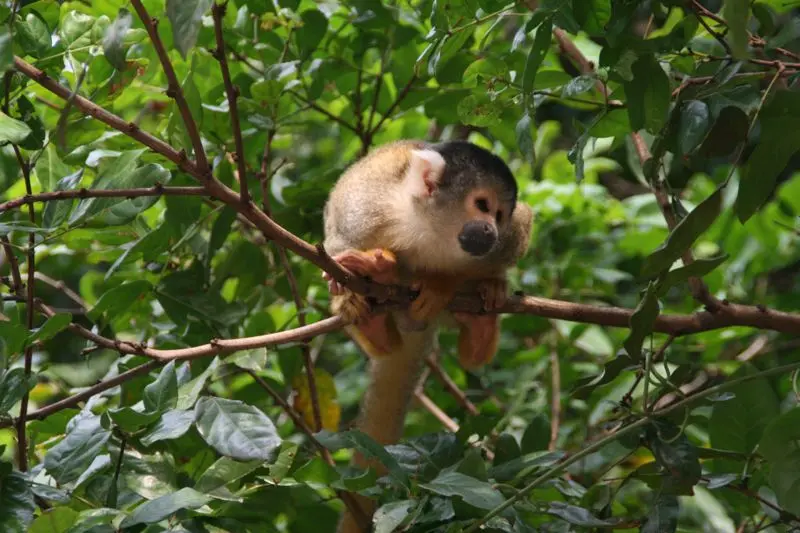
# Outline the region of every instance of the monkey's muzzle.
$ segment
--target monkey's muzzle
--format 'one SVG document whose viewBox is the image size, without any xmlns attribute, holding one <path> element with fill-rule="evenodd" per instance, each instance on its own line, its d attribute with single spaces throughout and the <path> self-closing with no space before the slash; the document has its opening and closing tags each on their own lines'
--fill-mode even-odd
<svg viewBox="0 0 800 533">
<path fill-rule="evenodd" d="M 483 221 L 470 221 L 464 225 L 458 237 L 462 249 L 471 255 L 476 256 L 482 256 L 488 253 L 492 248 L 497 240 L 497 231 L 494 225 Z"/>
</svg>

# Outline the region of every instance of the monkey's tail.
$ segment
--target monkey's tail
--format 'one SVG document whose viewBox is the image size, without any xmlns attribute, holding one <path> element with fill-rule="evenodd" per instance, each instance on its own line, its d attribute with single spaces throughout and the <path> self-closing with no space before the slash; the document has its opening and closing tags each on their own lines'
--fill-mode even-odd
<svg viewBox="0 0 800 533">
<path fill-rule="evenodd" d="M 369 384 L 361 405 L 361 411 L 357 425 L 358 429 L 368 435 L 377 442 L 384 445 L 397 443 L 402 435 L 406 413 L 421 370 L 424 357 L 433 349 L 436 336 L 437 326 L 433 322 L 420 331 L 401 331 L 402 344 L 398 350 L 387 355 L 370 358 L 370 377 Z M 336 533 L 368 533 L 372 528 L 367 524 L 360 525 L 349 509 L 345 509 Z M 360 495 L 354 494 L 354 498 L 371 524 L 371 518 L 377 506 L 375 501 Z M 368 461 L 358 453 L 354 455 L 353 464 L 363 467 L 372 466 L 380 473 L 385 473 L 382 465 Z"/>
</svg>

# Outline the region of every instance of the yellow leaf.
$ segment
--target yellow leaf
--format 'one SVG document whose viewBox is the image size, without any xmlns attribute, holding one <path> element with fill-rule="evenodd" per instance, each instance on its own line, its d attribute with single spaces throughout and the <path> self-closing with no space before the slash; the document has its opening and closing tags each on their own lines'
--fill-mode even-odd
<svg viewBox="0 0 800 533">
<path fill-rule="evenodd" d="M 315 369 L 314 376 L 323 429 L 337 431 L 341 414 L 341 410 L 337 400 L 337 394 L 334 381 L 331 375 L 322 369 Z M 315 432 L 316 428 L 309 384 L 306 373 L 300 373 L 293 379 L 292 384 L 295 391 L 293 406 L 302 416 L 307 425 Z"/>
</svg>

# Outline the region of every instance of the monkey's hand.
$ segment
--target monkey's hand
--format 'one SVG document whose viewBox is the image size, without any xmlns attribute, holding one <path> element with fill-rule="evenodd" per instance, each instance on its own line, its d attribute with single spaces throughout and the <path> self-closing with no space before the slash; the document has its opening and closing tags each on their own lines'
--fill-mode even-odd
<svg viewBox="0 0 800 533">
<path fill-rule="evenodd" d="M 432 319 L 441 313 L 451 301 L 457 290 L 460 280 L 447 276 L 425 276 L 418 279 L 414 286 L 420 292 L 409 308 L 409 315 L 411 319 L 415 321 L 426 322 Z"/>
<path fill-rule="evenodd" d="M 459 323 L 459 334 L 458 347 L 460 364 L 468 369 L 474 369 L 490 362 L 496 353 L 499 340 L 499 316 L 495 314 L 485 315 L 480 315 L 469 313 L 453 313 L 453 317 Z M 484 311 L 493 311 L 503 306 L 507 300 L 507 284 L 505 279 L 488 279 L 477 282 L 477 289 L 482 298 Z"/>
<path fill-rule="evenodd" d="M 370 356 L 380 356 L 391 352 L 400 342 L 396 327 L 388 314 L 384 313 L 375 315 L 370 312 L 370 306 L 365 297 L 346 289 L 324 272 L 323 278 L 327 280 L 332 300 L 331 307 L 333 312 L 341 316 L 347 321 L 354 324 L 354 328 L 349 328 L 355 339 Z M 368 251 L 348 250 L 333 258 L 348 270 L 383 284 L 394 284 L 398 282 L 397 265 L 394 253 L 384 249 L 373 249 Z"/>
</svg>

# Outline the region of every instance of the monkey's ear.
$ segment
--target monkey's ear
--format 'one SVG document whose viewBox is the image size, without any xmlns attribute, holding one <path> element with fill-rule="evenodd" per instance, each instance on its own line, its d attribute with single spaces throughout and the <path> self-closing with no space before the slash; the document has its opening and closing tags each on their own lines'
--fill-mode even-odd
<svg viewBox="0 0 800 533">
<path fill-rule="evenodd" d="M 439 153 L 433 150 L 412 150 L 409 168 L 405 178 L 406 185 L 413 196 L 424 197 L 430 196 L 436 189 L 443 173 L 445 166 L 445 160 Z"/>
</svg>

